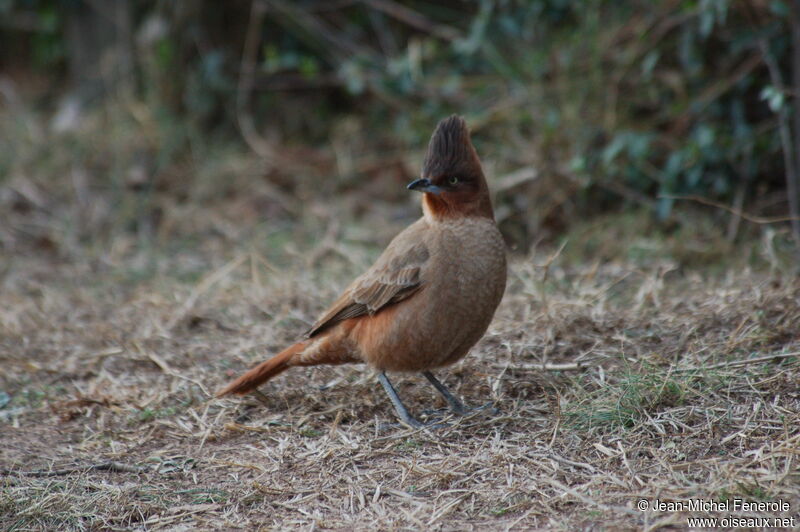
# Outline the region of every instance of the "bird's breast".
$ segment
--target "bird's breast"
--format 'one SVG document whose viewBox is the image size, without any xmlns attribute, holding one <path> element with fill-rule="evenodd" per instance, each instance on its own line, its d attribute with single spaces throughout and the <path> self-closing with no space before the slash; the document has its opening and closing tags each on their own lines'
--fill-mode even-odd
<svg viewBox="0 0 800 532">
<path fill-rule="evenodd" d="M 433 225 L 426 236 L 430 257 L 421 274 L 423 287 L 417 294 L 377 314 L 364 322 L 364 342 L 359 342 L 365 359 L 379 369 L 414 371 L 424 370 L 451 363 L 465 354 L 483 335 L 504 292 L 506 280 L 505 244 L 493 220 L 481 218 Z"/>
<path fill-rule="evenodd" d="M 431 310 L 432 320 L 448 328 L 449 334 L 442 341 L 449 340 L 449 346 L 443 345 L 440 350 L 446 358 L 462 356 L 485 332 L 504 293 L 506 281 L 506 266 L 505 247 L 502 237 L 493 221 L 481 218 L 467 220 L 446 227 L 443 232 L 442 254 L 438 259 L 445 274 L 438 277 L 432 284 L 433 292 L 439 293 L 438 304 Z M 465 352 L 453 354 L 452 350 L 462 350 Z"/>
</svg>

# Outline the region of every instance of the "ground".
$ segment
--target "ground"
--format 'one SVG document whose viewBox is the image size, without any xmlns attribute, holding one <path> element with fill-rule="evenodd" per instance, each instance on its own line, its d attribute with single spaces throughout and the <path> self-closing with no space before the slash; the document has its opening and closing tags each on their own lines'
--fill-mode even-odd
<svg viewBox="0 0 800 532">
<path fill-rule="evenodd" d="M 392 407 L 368 367 L 297 368 L 262 386 L 263 396 L 215 400 L 212 393 L 242 371 L 297 339 L 339 292 L 419 210 L 412 200 L 362 207 L 310 197 L 301 216 L 269 202 L 270 190 L 220 199 L 212 211 L 196 204 L 155 205 L 158 216 L 133 217 L 129 225 L 110 227 L 124 204 L 55 202 L 41 186 L 17 179 L 4 187 L 0 297 L 0 529 L 136 529 L 147 530 L 278 529 L 633 529 L 686 528 L 688 517 L 718 516 L 800 517 L 800 279 L 774 246 L 775 231 L 764 229 L 762 239 L 728 249 L 729 260 L 695 263 L 684 258 L 702 254 L 709 243 L 686 236 L 610 236 L 604 228 L 525 252 L 511 250 L 507 293 L 486 336 L 463 361 L 437 375 L 469 404 L 495 406 L 435 429 L 414 430 L 397 425 Z M 409 375 L 394 379 L 408 406 L 423 418 L 446 405 L 421 376 Z M 789 507 L 761 511 L 653 509 L 656 502 L 698 500 L 783 502 Z M 681 257 L 674 254 L 674 238 L 681 239 Z M 615 227 L 638 225 L 618 219 Z"/>
</svg>

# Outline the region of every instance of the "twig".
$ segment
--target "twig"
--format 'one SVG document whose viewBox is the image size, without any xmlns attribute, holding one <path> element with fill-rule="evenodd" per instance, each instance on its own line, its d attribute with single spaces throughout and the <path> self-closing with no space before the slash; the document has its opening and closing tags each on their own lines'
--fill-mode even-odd
<svg viewBox="0 0 800 532">
<path fill-rule="evenodd" d="M 544 270 L 541 281 L 542 283 L 546 282 L 549 273 L 549 269 L 552 264 L 560 255 L 562 253 L 568 242 L 569 241 L 565 239 L 556 251 L 550 255 L 544 263 L 539 265 L 535 265 L 536 268 L 540 268 Z"/>
<path fill-rule="evenodd" d="M 508 369 L 513 370 L 532 370 L 555 371 L 562 371 L 581 370 L 589 367 L 589 363 L 585 362 L 575 362 L 573 363 L 551 363 L 529 364 L 519 364 L 521 365 L 508 366 Z"/>
<path fill-rule="evenodd" d="M 613 181 L 603 181 L 602 180 L 591 184 L 605 189 L 618 195 L 623 198 L 635 203 L 650 211 L 656 211 L 656 202 L 642 193 L 634 189 Z M 560 169 L 561 173 L 574 183 L 582 187 L 585 183 L 565 167 Z"/>
<path fill-rule="evenodd" d="M 794 145 L 792 141 L 792 133 L 790 128 L 788 112 L 786 105 L 781 105 L 777 112 L 779 121 L 779 130 L 785 167 L 785 175 L 792 231 L 796 244 L 800 246 L 800 202 L 798 186 L 798 179 Z M 772 83 L 778 91 L 784 91 L 784 86 L 780 72 L 779 66 L 770 52 L 767 41 L 763 39 L 758 42 L 762 52 L 764 62 L 767 66 Z M 793 16 L 793 38 L 795 32 L 800 31 L 800 29 L 794 30 L 795 21 Z M 800 36 L 798 36 L 798 44 L 800 44 Z M 794 49 L 795 54 L 800 50 Z M 797 10 L 793 7 L 793 11 Z"/>
<path fill-rule="evenodd" d="M 795 172 L 788 184 L 789 202 L 792 216 L 800 216 L 800 186 L 797 171 L 800 167 L 800 151 L 796 143 L 800 137 L 800 101 L 797 95 L 800 90 L 800 0 L 793 0 L 791 8 L 792 48 L 792 85 L 791 89 L 794 96 L 794 101 L 792 107 L 792 116 L 794 128 L 794 164 Z M 797 245 L 800 246 L 800 221 L 793 220 L 792 225 Z"/>
<path fill-rule="evenodd" d="M 746 59 L 738 66 L 734 70 L 731 74 L 714 82 L 695 99 L 691 107 L 691 112 L 698 114 L 730 90 L 735 87 L 737 83 L 748 75 L 760 65 L 763 57 L 762 54 L 756 53 Z M 684 115 L 688 117 L 688 109 Z"/>
<path fill-rule="evenodd" d="M 707 370 L 725 368 L 734 368 L 764 362 L 781 360 L 783 359 L 800 356 L 800 351 L 797 352 L 769 355 L 766 356 L 719 363 L 709 366 L 681 368 L 674 368 L 670 371 L 679 371 L 684 372 L 688 371 Z"/>
<path fill-rule="evenodd" d="M 304 8 L 297 6 L 295 2 L 290 2 L 283 0 L 265 0 L 266 4 L 276 12 L 290 19 L 292 23 L 302 29 L 305 35 L 297 35 L 309 45 L 316 48 L 324 55 L 330 58 L 339 59 L 355 56 L 369 57 L 374 56 L 371 49 L 353 42 L 336 31 L 334 27 L 314 15 Z"/>
<path fill-rule="evenodd" d="M 266 158 L 272 158 L 272 151 L 265 140 L 258 132 L 253 121 L 253 114 L 247 112 L 247 107 L 254 84 L 256 58 L 260 41 L 259 31 L 262 25 L 266 10 L 264 4 L 258 0 L 254 0 L 252 4 L 240 69 L 240 74 L 238 82 L 236 106 L 237 120 L 242 136 L 251 149 L 260 156 Z"/>
<path fill-rule="evenodd" d="M 742 212 L 748 184 L 748 177 L 744 174 L 740 176 L 740 182 L 734 198 L 734 209 L 739 212 Z M 733 215 L 730 218 L 726 235 L 727 241 L 732 243 L 735 241 L 739 228 L 742 217 L 735 213 L 730 213 Z"/>
<path fill-rule="evenodd" d="M 545 478 L 542 479 L 550 483 L 554 488 L 564 492 L 558 495 L 562 497 L 567 494 L 572 496 L 590 507 L 597 507 L 607 511 L 611 509 L 610 507 L 602 503 L 592 499 L 572 488 L 566 486 L 560 482 L 553 478 Z"/>
<path fill-rule="evenodd" d="M 167 516 L 156 515 L 147 519 L 146 521 L 142 522 L 143 525 L 166 524 L 182 519 L 188 516 L 220 508 L 220 504 L 208 503 L 189 506 L 174 507 L 172 511 L 181 510 L 185 510 L 183 513 Z"/>
<path fill-rule="evenodd" d="M 420 13 L 392 0 L 362 0 L 362 2 L 377 10 L 381 11 L 392 17 L 405 23 L 410 26 L 432 34 L 444 40 L 450 41 L 454 41 L 460 37 L 459 32 L 451 27 L 434 23 Z"/>
<path fill-rule="evenodd" d="M 27 476 L 36 477 L 48 477 L 68 475 L 74 473 L 94 471 L 102 471 L 132 473 L 141 473 L 147 471 L 145 468 L 112 461 L 85 466 L 66 468 L 54 470 L 20 471 L 5 469 L 0 469 L 0 474 L 7 475 Z"/>
<path fill-rule="evenodd" d="M 596 183 L 592 183 L 602 188 L 614 193 L 651 211 L 656 211 L 656 202 L 652 200 L 642 193 L 632 188 L 626 186 L 614 181 L 599 181 Z"/>
<path fill-rule="evenodd" d="M 557 416 L 556 421 L 553 428 L 551 438 L 547 446 L 548 449 L 552 449 L 552 448 L 557 437 L 561 422 L 561 416 Z"/>
<path fill-rule="evenodd" d="M 760 224 L 770 224 L 795 220 L 800 220 L 800 216 L 762 217 L 748 214 L 742 211 L 700 196 L 688 195 L 659 195 L 658 198 L 685 200 L 694 201 L 706 205 L 722 209 L 753 223 Z"/>
<path fill-rule="evenodd" d="M 134 342 L 134 344 L 141 353 L 145 355 L 165 373 L 171 376 L 191 383 L 195 385 L 208 397 L 213 397 L 213 395 L 207 390 L 203 384 L 195 379 L 182 375 L 171 367 L 168 363 L 154 352 L 146 351 L 142 347 L 138 342 Z"/>
<path fill-rule="evenodd" d="M 247 259 L 249 256 L 244 254 L 237 257 L 209 275 L 205 278 L 192 290 L 190 294 L 178 310 L 173 315 L 166 325 L 166 329 L 170 330 L 176 326 L 179 321 L 183 319 L 196 303 L 197 299 L 218 282 L 227 276 Z"/>
</svg>

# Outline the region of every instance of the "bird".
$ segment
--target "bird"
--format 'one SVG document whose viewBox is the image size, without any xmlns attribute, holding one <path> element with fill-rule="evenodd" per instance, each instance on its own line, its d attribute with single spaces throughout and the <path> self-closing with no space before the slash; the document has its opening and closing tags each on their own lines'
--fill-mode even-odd
<svg viewBox="0 0 800 532">
<path fill-rule="evenodd" d="M 430 371 L 451 365 L 464 357 L 485 333 L 504 294 L 507 272 L 505 243 L 495 221 L 488 185 L 465 120 L 456 114 L 439 121 L 430 139 L 419 178 L 407 185 L 408 190 L 422 192 L 422 216 L 395 237 L 370 268 L 352 282 L 306 333 L 302 339 L 243 374 L 217 393 L 217 397 L 246 394 L 291 367 L 364 363 L 372 367 L 402 422 L 414 428 L 425 425 L 410 414 L 387 376 L 387 372 L 419 372 L 435 387 L 455 414 L 463 415 L 469 411 Z"/>
</svg>

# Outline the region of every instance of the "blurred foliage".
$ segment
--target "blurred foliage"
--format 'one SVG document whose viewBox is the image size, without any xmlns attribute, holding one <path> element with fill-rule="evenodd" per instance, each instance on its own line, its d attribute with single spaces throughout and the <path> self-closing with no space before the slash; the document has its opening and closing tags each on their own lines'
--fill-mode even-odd
<svg viewBox="0 0 800 532">
<path fill-rule="evenodd" d="M 527 246 L 536 234 L 556 233 L 567 221 L 622 206 L 644 207 L 663 221 L 670 216 L 676 196 L 695 195 L 730 204 L 736 201 L 761 216 L 786 213 L 785 182 L 777 113 L 792 103 L 784 88 L 771 79 L 765 60 L 778 65 L 784 83 L 790 83 L 790 0 L 640 0 L 602 1 L 538 0 L 422 1 L 368 0 L 217 2 L 206 0 L 162 2 L 144 1 L 126 3 L 128 31 L 116 32 L 134 59 L 128 92 L 148 107 L 164 132 L 152 143 L 161 167 L 192 151 L 193 135 L 232 136 L 242 129 L 242 115 L 251 118 L 260 137 L 278 145 L 294 141 L 323 147 L 344 130 L 390 154 L 423 146 L 436 120 L 454 111 L 466 116 L 475 131 L 475 143 L 496 177 L 524 168 L 536 169 L 531 179 L 498 179 L 498 214 L 512 240 Z M 74 51 L 67 29 L 76 12 L 101 9 L 96 2 L 73 0 L 0 0 L 0 61 L 5 70 L 32 69 L 50 80 L 43 93 L 60 92 L 70 77 L 69 58 Z M 106 80 L 106 94 L 113 94 L 116 80 Z"/>
</svg>

